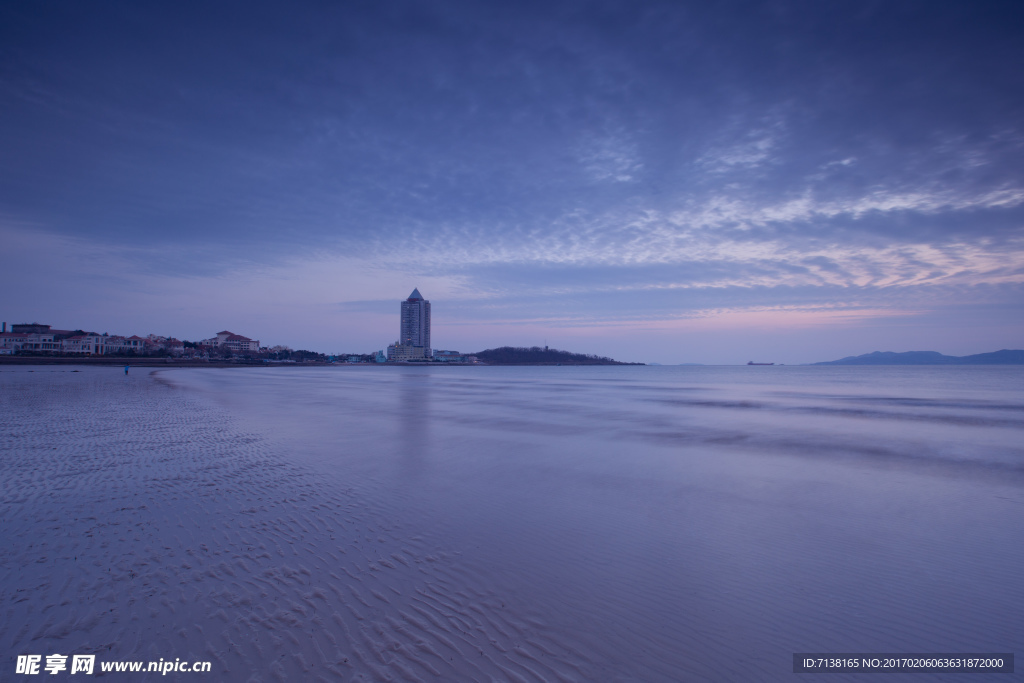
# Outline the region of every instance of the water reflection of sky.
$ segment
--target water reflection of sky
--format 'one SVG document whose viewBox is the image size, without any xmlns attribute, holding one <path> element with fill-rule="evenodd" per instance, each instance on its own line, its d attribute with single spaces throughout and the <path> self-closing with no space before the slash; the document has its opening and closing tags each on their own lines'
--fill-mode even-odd
<svg viewBox="0 0 1024 683">
<path fill-rule="evenodd" d="M 796 651 L 1011 651 L 1024 627 L 1020 612 L 1024 490 L 1024 368 L 352 368 L 323 369 L 178 371 L 164 375 L 230 406 L 237 418 L 285 447 L 289 456 L 319 473 L 325 487 L 341 486 L 422 542 L 453 551 L 467 588 L 497 594 L 554 631 L 575 636 L 587 659 L 650 680 L 669 679 L 680 671 L 710 671 L 730 652 L 745 652 L 728 676 L 771 679 Z"/>
</svg>

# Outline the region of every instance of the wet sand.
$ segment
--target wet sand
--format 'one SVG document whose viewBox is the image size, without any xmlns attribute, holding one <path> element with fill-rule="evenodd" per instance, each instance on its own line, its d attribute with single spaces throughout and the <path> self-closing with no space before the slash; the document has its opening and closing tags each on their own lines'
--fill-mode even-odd
<svg viewBox="0 0 1024 683">
<path fill-rule="evenodd" d="M 16 654 L 95 654 L 109 660 L 176 658 L 212 661 L 216 681 L 370 680 L 583 680 L 567 651 L 527 615 L 509 615 L 496 595 L 478 592 L 461 575 L 457 558 L 406 533 L 396 521 L 380 518 L 341 489 L 324 489 L 310 472 L 269 451 L 259 437 L 235 429 L 231 415 L 139 372 L 125 378 L 116 370 L 64 371 L 38 367 L 36 373 L 3 374 L 3 543 L 0 552 L 0 642 L 11 676 Z"/>
<path fill-rule="evenodd" d="M 989 400 L 978 405 L 852 397 L 807 400 L 793 390 L 769 405 L 762 389 L 746 389 L 742 400 L 694 385 L 652 383 L 611 368 L 549 378 L 542 370 L 489 369 L 313 371 L 318 374 L 224 370 L 121 373 L 118 368 L 7 368 L 0 375 L 2 530 L 0 549 L 0 643 L 10 668 L 17 654 L 94 654 L 105 660 L 210 659 L 216 681 L 339 680 L 609 681 L 789 679 L 793 651 L 1013 651 L 1024 635 L 1024 499 L 1020 455 L 1021 405 Z M 847 675 L 805 676 L 809 680 L 860 680 Z M 916 674 L 906 680 L 977 680 Z"/>
</svg>

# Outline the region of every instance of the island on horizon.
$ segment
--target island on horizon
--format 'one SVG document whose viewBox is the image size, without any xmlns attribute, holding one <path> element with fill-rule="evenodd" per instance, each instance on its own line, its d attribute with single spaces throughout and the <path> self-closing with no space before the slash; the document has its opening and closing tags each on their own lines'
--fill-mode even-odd
<svg viewBox="0 0 1024 683">
<path fill-rule="evenodd" d="M 846 357 L 838 360 L 814 363 L 811 365 L 1024 365 L 1024 350 L 1004 350 L 958 357 L 945 355 L 934 351 L 882 352 L 877 351 L 863 355 Z"/>
<path fill-rule="evenodd" d="M 472 354 L 481 362 L 488 365 L 644 365 L 644 363 L 638 363 L 620 362 L 610 358 L 593 355 L 575 353 L 546 347 L 514 347 L 506 346 L 493 349 L 489 349 Z"/>
</svg>

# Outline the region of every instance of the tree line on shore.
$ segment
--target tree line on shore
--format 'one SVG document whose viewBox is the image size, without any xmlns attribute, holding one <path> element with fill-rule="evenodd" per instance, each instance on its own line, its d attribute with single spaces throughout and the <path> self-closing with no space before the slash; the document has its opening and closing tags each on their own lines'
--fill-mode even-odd
<svg viewBox="0 0 1024 683">
<path fill-rule="evenodd" d="M 490 349 L 471 354 L 484 363 L 498 365 L 644 365 L 641 363 L 628 363 L 616 361 L 608 357 L 586 354 L 575 353 L 546 347 L 516 347 L 507 346 Z"/>
</svg>

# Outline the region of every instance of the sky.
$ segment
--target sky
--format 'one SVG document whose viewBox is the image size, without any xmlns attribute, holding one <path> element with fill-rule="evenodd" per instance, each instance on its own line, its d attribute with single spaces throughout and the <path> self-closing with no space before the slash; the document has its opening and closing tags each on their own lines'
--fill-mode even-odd
<svg viewBox="0 0 1024 683">
<path fill-rule="evenodd" d="M 398 337 L 399 303 L 416 287 L 432 304 L 433 346 L 469 352 L 505 345 L 543 345 L 629 361 L 669 363 L 815 362 L 875 351 L 934 350 L 958 356 L 1024 345 L 1024 3 L 860 0 L 777 2 L 353 2 L 340 3 L 182 2 L 0 2 L 0 321 L 49 323 L 56 328 L 201 339 L 227 329 L 262 341 L 330 353 L 380 350 Z"/>
</svg>

